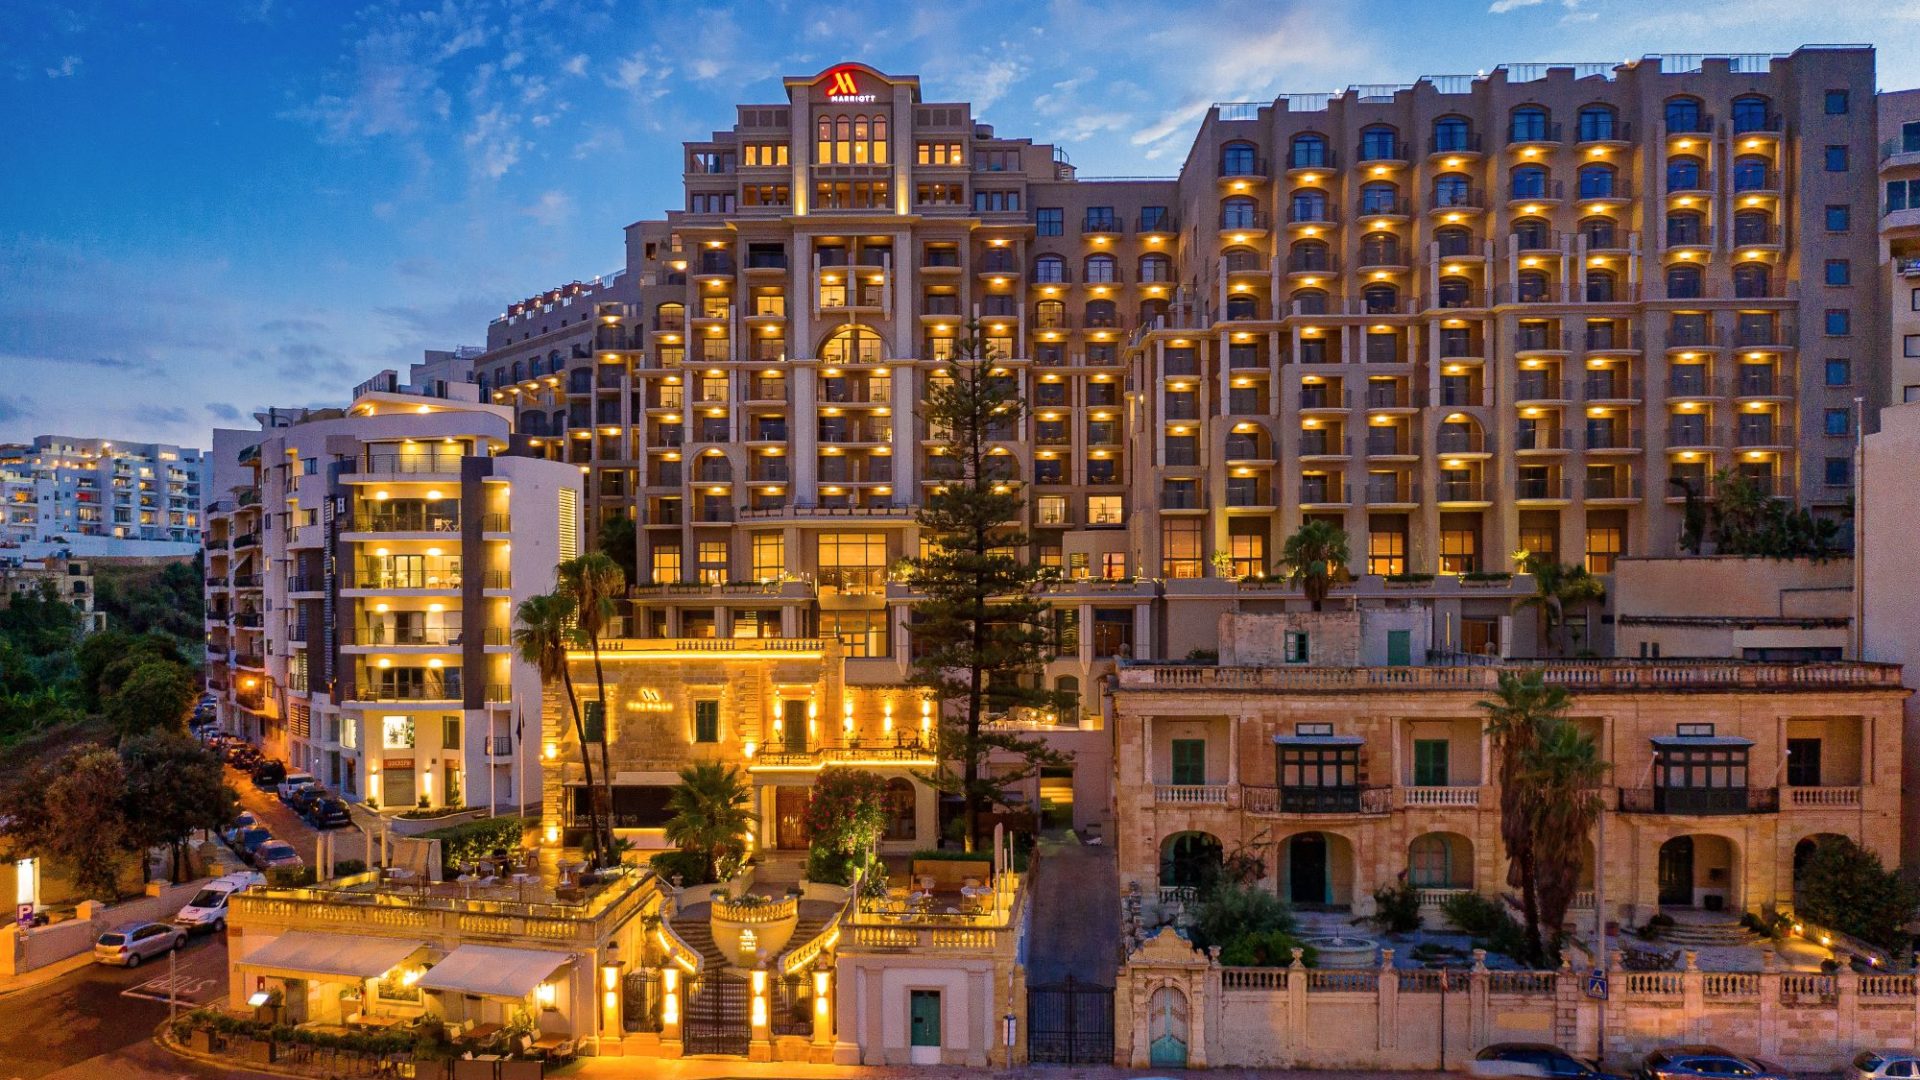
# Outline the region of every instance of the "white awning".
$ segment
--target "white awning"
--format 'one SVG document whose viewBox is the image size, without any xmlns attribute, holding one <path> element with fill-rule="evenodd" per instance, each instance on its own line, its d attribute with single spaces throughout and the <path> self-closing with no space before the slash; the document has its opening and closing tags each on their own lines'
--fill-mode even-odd
<svg viewBox="0 0 1920 1080">
<path fill-rule="evenodd" d="M 425 947 L 422 941 L 290 930 L 238 961 L 242 966 L 305 975 L 340 976 L 362 979 L 381 977 Z"/>
<path fill-rule="evenodd" d="M 557 970 L 576 959 L 571 953 L 476 945 L 461 945 L 429 969 L 418 983 L 420 988 L 510 999 L 524 999 Z"/>
</svg>

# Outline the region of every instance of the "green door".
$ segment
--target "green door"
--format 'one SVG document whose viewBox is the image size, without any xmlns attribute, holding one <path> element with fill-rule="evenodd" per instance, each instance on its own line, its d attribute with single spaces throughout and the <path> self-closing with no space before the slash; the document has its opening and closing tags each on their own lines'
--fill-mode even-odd
<svg viewBox="0 0 1920 1080">
<path fill-rule="evenodd" d="M 1392 666 L 1409 666 L 1411 662 L 1411 638 L 1409 630 L 1388 630 L 1388 654 L 1387 665 Z"/>
<path fill-rule="evenodd" d="M 1206 743 L 1204 739 L 1172 739 L 1171 744 L 1171 784 L 1182 786 L 1199 786 L 1206 784 Z"/>
<path fill-rule="evenodd" d="M 910 1046 L 918 1048 L 937 1048 L 941 1046 L 940 991 L 914 990 L 910 992 Z"/>
<path fill-rule="evenodd" d="M 1413 744 L 1414 758 L 1414 785 L 1420 787 L 1443 787 L 1449 785 L 1449 744 L 1447 740 L 1416 739 Z"/>
</svg>

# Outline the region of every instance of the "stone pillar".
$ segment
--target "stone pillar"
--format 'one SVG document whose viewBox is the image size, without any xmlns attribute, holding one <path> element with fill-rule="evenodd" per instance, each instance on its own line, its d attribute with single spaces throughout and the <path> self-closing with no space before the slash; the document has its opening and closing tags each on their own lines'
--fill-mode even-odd
<svg viewBox="0 0 1920 1080">
<path fill-rule="evenodd" d="M 1704 1021 L 1704 973 L 1697 967 L 1697 953 L 1690 949 L 1683 952 L 1684 960 L 1681 980 L 1683 999 L 1683 1015 L 1686 1020 L 1689 1041 L 1702 1041 L 1701 1027 Z"/>
<path fill-rule="evenodd" d="M 812 973 L 813 992 L 812 1015 L 812 1049 L 808 1059 L 814 1063 L 831 1064 L 833 1060 L 832 1051 L 834 1043 L 833 1022 L 832 971 L 829 957 L 822 960 Z"/>
<path fill-rule="evenodd" d="M 1489 983 L 1488 970 L 1485 965 L 1486 951 L 1482 949 L 1474 949 L 1472 953 L 1473 963 L 1468 975 L 1469 1007 L 1469 1018 L 1468 1029 L 1471 1046 L 1478 1047 L 1490 1042 L 1489 1031 Z"/>
<path fill-rule="evenodd" d="M 1392 1052 L 1397 1045 L 1398 1018 L 1397 1013 L 1398 980 L 1393 965 L 1394 949 L 1382 947 L 1380 968 L 1377 981 L 1377 1010 L 1376 1015 L 1377 1047 L 1381 1052 L 1378 1064 L 1383 1066 L 1394 1057 Z"/>
<path fill-rule="evenodd" d="M 770 1027 L 769 976 L 764 964 L 751 972 L 750 1034 L 749 1061 L 768 1062 L 773 1060 L 773 1046 Z"/>
<path fill-rule="evenodd" d="M 1290 1065 L 1297 1067 L 1303 1055 L 1303 1046 L 1308 1016 L 1308 972 L 1303 961 L 1303 949 L 1294 948 L 1287 981 L 1287 1022 L 1284 1043 L 1287 1049 Z"/>
<path fill-rule="evenodd" d="M 1843 1049 L 1854 1047 L 1857 1039 L 1859 1012 L 1859 974 L 1848 964 L 1843 964 L 1835 977 L 1837 996 L 1834 1032 L 1836 1045 Z"/>
<path fill-rule="evenodd" d="M 669 958 L 661 969 L 662 1002 L 661 1051 L 662 1057 L 675 1058 L 681 1056 L 684 1047 L 682 1031 L 683 1017 L 683 985 L 680 969 Z"/>
<path fill-rule="evenodd" d="M 1780 1011 L 1781 981 L 1776 954 L 1770 947 L 1762 956 L 1762 971 L 1758 981 L 1759 987 L 1759 1005 L 1758 1014 L 1760 1055 L 1770 1059 L 1777 1058 L 1780 1051 L 1779 1015 Z"/>
</svg>

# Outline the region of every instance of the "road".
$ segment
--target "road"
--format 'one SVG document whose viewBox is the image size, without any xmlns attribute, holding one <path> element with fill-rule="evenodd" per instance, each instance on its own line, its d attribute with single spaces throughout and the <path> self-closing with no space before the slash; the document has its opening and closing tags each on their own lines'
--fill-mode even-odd
<svg viewBox="0 0 1920 1080">
<path fill-rule="evenodd" d="M 238 792 L 242 808 L 251 812 L 266 825 L 275 839 L 286 841 L 294 846 L 307 866 L 315 866 L 318 833 L 289 808 L 281 803 L 273 792 L 254 787 L 248 774 L 227 766 L 226 771 L 227 783 Z M 360 859 L 367 862 L 367 837 L 360 829 L 348 827 L 333 830 L 335 854 L 337 860 Z"/>
</svg>

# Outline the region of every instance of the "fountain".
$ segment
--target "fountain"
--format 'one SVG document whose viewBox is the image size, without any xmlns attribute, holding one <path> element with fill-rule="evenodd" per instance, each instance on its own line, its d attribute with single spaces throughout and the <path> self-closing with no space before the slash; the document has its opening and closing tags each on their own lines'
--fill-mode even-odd
<svg viewBox="0 0 1920 1080">
<path fill-rule="evenodd" d="M 1341 934 L 1304 936 L 1301 943 L 1316 949 L 1318 966 L 1322 968 L 1370 968 L 1377 965 L 1377 941 L 1363 937 Z"/>
</svg>

